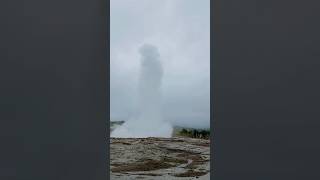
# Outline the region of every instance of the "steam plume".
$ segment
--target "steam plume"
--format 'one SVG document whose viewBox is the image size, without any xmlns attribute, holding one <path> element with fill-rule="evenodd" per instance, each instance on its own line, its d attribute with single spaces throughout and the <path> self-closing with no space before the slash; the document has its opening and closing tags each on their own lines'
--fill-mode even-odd
<svg viewBox="0 0 320 180">
<path fill-rule="evenodd" d="M 153 45 L 145 44 L 139 50 L 141 57 L 141 68 L 139 80 L 139 85 L 138 90 L 139 94 L 139 116 L 126 121 L 123 125 L 116 129 L 112 132 L 111 137 L 119 137 L 126 138 L 130 137 L 134 138 L 155 137 L 171 137 L 172 130 L 172 126 L 168 122 L 164 121 L 161 115 L 161 88 L 163 72 L 162 64 L 160 60 L 160 55 L 157 48 Z"/>
</svg>

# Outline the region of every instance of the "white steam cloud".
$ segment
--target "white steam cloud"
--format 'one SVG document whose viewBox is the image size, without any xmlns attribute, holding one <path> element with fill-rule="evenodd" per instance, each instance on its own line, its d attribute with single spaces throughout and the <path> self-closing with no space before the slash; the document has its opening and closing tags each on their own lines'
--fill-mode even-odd
<svg viewBox="0 0 320 180">
<path fill-rule="evenodd" d="M 160 55 L 156 46 L 146 44 L 141 47 L 139 51 L 141 55 L 141 65 L 138 94 L 139 96 L 139 113 L 138 117 L 134 117 L 126 122 L 121 126 L 116 129 L 111 133 L 111 137 L 130 138 L 161 137 L 170 137 L 173 129 L 170 123 L 169 123 L 163 119 L 161 111 L 161 87 L 162 83 L 163 71 L 162 64 L 160 60 Z"/>
</svg>

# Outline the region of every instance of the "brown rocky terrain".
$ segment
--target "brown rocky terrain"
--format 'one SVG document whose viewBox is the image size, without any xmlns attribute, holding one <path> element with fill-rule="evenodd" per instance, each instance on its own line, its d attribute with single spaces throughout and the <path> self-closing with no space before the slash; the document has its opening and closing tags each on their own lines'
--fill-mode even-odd
<svg viewBox="0 0 320 180">
<path fill-rule="evenodd" d="M 203 139 L 197 139 L 182 137 L 176 137 L 172 138 L 111 138 L 110 151 L 110 162 L 111 180 L 145 179 L 148 180 L 179 179 L 195 179 L 210 180 L 210 141 Z"/>
</svg>

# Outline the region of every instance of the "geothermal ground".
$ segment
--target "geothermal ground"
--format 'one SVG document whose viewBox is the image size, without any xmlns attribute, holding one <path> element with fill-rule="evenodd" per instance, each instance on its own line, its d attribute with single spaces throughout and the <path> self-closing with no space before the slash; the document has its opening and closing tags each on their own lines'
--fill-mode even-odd
<svg viewBox="0 0 320 180">
<path fill-rule="evenodd" d="M 206 180 L 210 180 L 210 146 L 210 141 L 203 139 L 196 139 L 184 137 L 176 137 L 172 138 L 111 138 L 110 151 L 111 180 L 129 180 L 134 179 L 157 180 L 191 179 Z"/>
</svg>

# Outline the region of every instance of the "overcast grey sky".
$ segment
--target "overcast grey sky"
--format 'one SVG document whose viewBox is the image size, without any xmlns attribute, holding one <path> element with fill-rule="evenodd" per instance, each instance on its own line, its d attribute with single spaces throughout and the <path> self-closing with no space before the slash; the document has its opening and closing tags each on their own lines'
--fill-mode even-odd
<svg viewBox="0 0 320 180">
<path fill-rule="evenodd" d="M 152 44 L 158 47 L 163 65 L 164 73 L 162 89 L 163 95 L 163 116 L 174 124 L 185 126 L 209 127 L 210 123 L 210 11 L 210 0 L 111 0 L 111 17 L 110 68 L 110 104 L 111 120 L 126 120 L 134 115 L 137 103 L 137 84 L 140 61 L 139 47 L 144 43 Z"/>
</svg>

